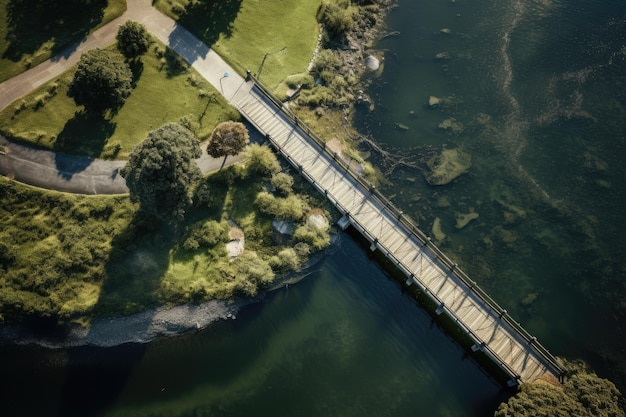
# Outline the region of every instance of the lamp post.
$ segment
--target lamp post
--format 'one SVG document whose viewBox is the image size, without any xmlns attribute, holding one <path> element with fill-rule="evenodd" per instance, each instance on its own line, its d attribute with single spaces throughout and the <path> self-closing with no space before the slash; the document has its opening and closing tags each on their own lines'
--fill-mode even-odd
<svg viewBox="0 0 626 417">
<path fill-rule="evenodd" d="M 228 78 L 230 74 L 227 72 L 225 72 L 222 77 L 221 77 L 219 81 L 220 81 L 220 89 L 223 96 L 224 93 L 222 84 L 222 80 L 225 78 Z"/>
<path fill-rule="evenodd" d="M 283 47 L 274 51 L 269 52 L 265 52 L 258 71 L 256 76 L 257 80 L 260 80 L 261 72 L 263 68 L 266 58 L 270 55 L 272 55 L 283 51 L 288 47 L 286 46 Z"/>
</svg>

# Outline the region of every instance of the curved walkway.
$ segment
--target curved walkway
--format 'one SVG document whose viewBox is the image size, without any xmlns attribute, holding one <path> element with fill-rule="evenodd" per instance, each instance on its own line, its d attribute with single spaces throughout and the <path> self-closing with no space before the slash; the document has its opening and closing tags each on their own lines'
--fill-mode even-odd
<svg viewBox="0 0 626 417">
<path fill-rule="evenodd" d="M 235 93 L 244 83 L 244 79 L 240 76 L 214 52 L 207 46 L 176 22 L 153 8 L 151 0 L 127 0 L 127 9 L 124 14 L 88 36 L 79 44 L 70 47 L 60 54 L 27 71 L 16 76 L 0 84 L 0 110 L 41 85 L 60 75 L 78 62 L 82 53 L 94 48 L 105 47 L 113 43 L 119 26 L 127 20 L 134 20 L 143 24 L 152 35 L 167 45 L 184 59 L 231 102 Z M 50 189 L 81 194 L 119 194 L 128 192 L 124 179 L 117 174 L 120 167 L 124 165 L 126 161 L 108 161 L 62 154 L 13 143 L 0 135 L 0 143 L 5 151 L 0 153 L 0 173 L 24 183 Z M 225 161 L 211 158 L 203 151 L 203 157 L 196 161 L 204 174 L 219 169 Z M 228 165 L 235 162 L 240 158 L 232 157 L 227 160 Z"/>
</svg>

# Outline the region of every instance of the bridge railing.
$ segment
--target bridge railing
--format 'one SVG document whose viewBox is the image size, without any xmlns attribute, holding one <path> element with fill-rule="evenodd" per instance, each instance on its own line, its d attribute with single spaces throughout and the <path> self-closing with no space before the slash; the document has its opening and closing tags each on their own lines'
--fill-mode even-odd
<svg viewBox="0 0 626 417">
<path fill-rule="evenodd" d="M 494 300 L 454 262 L 434 244 L 428 236 L 407 216 L 389 200 L 372 184 L 356 171 L 342 158 L 326 146 L 326 142 L 313 131 L 262 84 L 248 71 L 247 80 L 254 81 L 254 86 L 265 97 L 282 112 L 282 114 L 305 133 L 347 173 L 376 200 L 383 210 L 387 211 L 391 217 L 395 218 L 415 237 L 434 254 L 436 258 L 458 278 L 476 297 L 480 299 L 501 319 L 520 335 L 525 342 L 544 358 L 560 378 L 564 376 L 565 370 L 551 353 L 533 336 L 517 322 L 510 317 L 507 311 Z M 421 289 L 437 303 L 445 307 L 444 303 L 426 287 L 424 283 L 410 271 L 410 267 L 406 266 L 390 251 L 383 247 L 389 257 L 420 285 Z M 302 171 L 300 164 L 287 154 L 290 163 L 295 167 L 323 194 L 328 195 L 328 191 L 322 187 L 307 173 Z M 354 217 L 350 217 L 352 224 L 371 241 L 375 241 L 376 237 L 370 234 L 365 226 L 360 224 Z M 482 343 L 482 339 L 460 321 L 451 311 L 447 310 L 454 318 L 478 343 Z M 349 215 L 348 209 L 344 207 L 333 197 L 335 204 L 340 211 Z M 516 372 L 505 363 L 500 364 L 513 376 L 518 376 Z M 499 357 L 485 343 L 484 346 L 495 359 Z M 275 147 L 281 147 L 269 138 Z"/>
</svg>

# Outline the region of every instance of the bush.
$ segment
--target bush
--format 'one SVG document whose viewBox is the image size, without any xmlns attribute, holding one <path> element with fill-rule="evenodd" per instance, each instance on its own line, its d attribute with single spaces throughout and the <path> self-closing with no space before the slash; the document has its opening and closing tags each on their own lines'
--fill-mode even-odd
<svg viewBox="0 0 626 417">
<path fill-rule="evenodd" d="M 300 260 L 298 255 L 293 248 L 287 248 L 282 250 L 276 255 L 270 258 L 269 263 L 273 270 L 278 271 L 297 271 L 300 266 Z"/>
<path fill-rule="evenodd" d="M 269 193 L 262 191 L 257 196 L 254 203 L 261 212 L 278 219 L 287 220 L 298 221 L 302 220 L 306 208 L 304 202 L 298 197 L 294 195 L 291 195 L 285 198 L 278 198 Z"/>
<path fill-rule="evenodd" d="M 284 196 L 286 196 L 292 193 L 292 188 L 294 183 L 294 179 L 289 175 L 282 172 L 274 174 L 271 178 L 271 183 L 275 188 L 278 193 Z"/>
<path fill-rule="evenodd" d="M 328 71 L 333 73 L 341 67 L 341 60 L 337 54 L 333 51 L 329 49 L 322 49 L 318 54 L 314 62 L 312 70 L 318 76 L 324 71 Z"/>
<path fill-rule="evenodd" d="M 319 22 L 323 24 L 326 30 L 332 38 L 340 36 L 353 29 L 355 25 L 355 19 L 356 9 L 352 7 L 349 2 L 345 1 L 340 2 L 331 0 L 323 0 L 323 1 L 319 8 L 317 17 Z"/>
<path fill-rule="evenodd" d="M 315 83 L 313 76 L 307 73 L 303 73 L 299 74 L 295 74 L 290 76 L 286 78 L 285 82 L 289 88 L 294 89 L 300 87 L 303 89 L 310 89 L 314 87 Z"/>
<path fill-rule="evenodd" d="M 195 225 L 187 234 L 187 237 L 182 245 L 185 250 L 195 250 L 201 247 L 212 247 L 219 243 L 226 242 L 228 241 L 230 227 L 226 221 L 219 222 L 212 220 L 207 222 Z"/>
<path fill-rule="evenodd" d="M 276 156 L 269 147 L 256 144 L 252 144 L 245 150 L 245 155 L 248 160 L 246 166 L 248 175 L 255 174 L 259 174 L 264 176 L 268 176 L 280 172 L 281 168 Z"/>
<path fill-rule="evenodd" d="M 293 236 L 294 241 L 306 243 L 315 249 L 320 250 L 330 245 L 330 235 L 328 230 L 322 230 L 306 225 L 304 225 L 297 228 Z"/>
<path fill-rule="evenodd" d="M 270 266 L 267 262 L 260 258 L 253 252 L 246 252 L 234 260 L 232 264 L 234 270 L 235 282 L 235 289 L 242 292 L 248 296 L 255 296 L 259 288 L 272 282 L 275 276 Z"/>
</svg>

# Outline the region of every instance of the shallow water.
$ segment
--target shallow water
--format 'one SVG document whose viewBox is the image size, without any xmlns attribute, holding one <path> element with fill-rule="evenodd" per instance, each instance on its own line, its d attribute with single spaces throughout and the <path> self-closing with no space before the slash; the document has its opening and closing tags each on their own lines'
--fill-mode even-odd
<svg viewBox="0 0 626 417">
<path fill-rule="evenodd" d="M 360 112 L 357 117 L 360 127 L 388 149 L 414 158 L 421 170 L 427 169 L 425 161 L 445 148 L 460 148 L 472 155 L 471 170 L 446 186 L 430 186 L 423 180 L 420 170 L 395 169 L 384 191 L 428 233 L 436 217 L 441 219 L 442 231 L 448 236 L 439 245 L 458 260 L 463 268 L 555 354 L 589 360 L 598 372 L 626 388 L 626 332 L 621 324 L 626 315 L 626 263 L 622 233 L 626 225 L 626 170 L 622 161 L 626 154 L 626 3 L 617 0 L 535 1 L 503 1 L 399 2 L 399 7 L 390 13 L 390 30 L 398 30 L 401 35 L 380 41 L 379 47 L 386 50 L 385 71 L 370 87 L 377 108 L 372 113 Z M 456 228 L 456 215 L 476 212 L 480 216 L 463 228 Z M 446 105 L 433 109 L 427 105 L 430 95 L 448 100 Z M 459 126 L 456 132 L 438 126 L 451 117 Z M 396 129 L 396 122 L 408 126 L 409 130 Z"/>
</svg>

